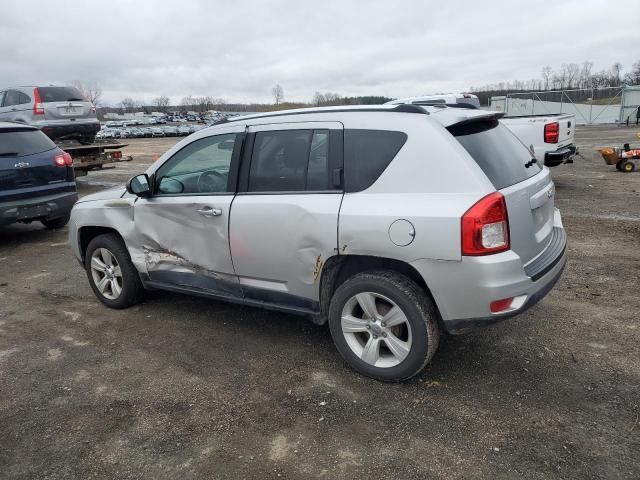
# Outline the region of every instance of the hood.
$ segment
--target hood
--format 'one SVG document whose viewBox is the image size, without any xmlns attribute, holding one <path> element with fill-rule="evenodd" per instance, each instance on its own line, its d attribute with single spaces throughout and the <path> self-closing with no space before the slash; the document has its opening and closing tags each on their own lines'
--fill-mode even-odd
<svg viewBox="0 0 640 480">
<path fill-rule="evenodd" d="M 79 199 L 77 203 L 81 203 L 94 201 L 107 200 L 121 198 L 125 195 L 127 189 L 123 186 L 117 187 L 101 191 L 88 195 L 84 196 Z"/>
</svg>

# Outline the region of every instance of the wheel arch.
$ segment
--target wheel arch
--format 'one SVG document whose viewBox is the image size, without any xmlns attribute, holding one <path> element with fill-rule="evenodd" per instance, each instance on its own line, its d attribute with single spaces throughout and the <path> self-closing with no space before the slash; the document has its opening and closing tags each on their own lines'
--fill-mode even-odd
<svg viewBox="0 0 640 480">
<path fill-rule="evenodd" d="M 319 297 L 320 301 L 319 315 L 315 323 L 323 324 L 327 322 L 329 307 L 333 294 L 337 288 L 349 278 L 359 273 L 374 270 L 388 270 L 397 272 L 411 279 L 434 301 L 431 292 L 425 280 L 415 268 L 408 263 L 400 260 L 384 257 L 361 255 L 336 255 L 331 257 L 324 263 L 321 275 Z"/>
<path fill-rule="evenodd" d="M 82 261 L 84 262 L 87 248 L 90 242 L 99 235 L 112 233 L 117 235 L 122 239 L 122 235 L 115 229 L 111 227 L 99 226 L 82 226 L 78 231 L 78 246 Z"/>
</svg>

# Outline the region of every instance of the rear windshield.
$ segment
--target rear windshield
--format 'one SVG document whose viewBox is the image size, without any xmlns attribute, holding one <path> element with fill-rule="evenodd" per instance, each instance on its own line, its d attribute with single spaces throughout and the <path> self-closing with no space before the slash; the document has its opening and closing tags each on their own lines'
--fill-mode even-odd
<svg viewBox="0 0 640 480">
<path fill-rule="evenodd" d="M 474 159 L 498 191 L 499 190 L 523 181 L 534 176 L 541 171 L 541 166 L 537 163 L 531 164 L 528 168 L 524 165 L 534 158 L 532 154 L 509 129 L 495 120 L 488 122 L 475 122 L 470 124 L 454 125 L 448 129 Z"/>
<path fill-rule="evenodd" d="M 0 159 L 8 157 L 18 157 L 36 154 L 53 149 L 56 145 L 45 134 L 38 130 L 4 131 L 0 129 Z"/>
<path fill-rule="evenodd" d="M 73 87 L 39 87 L 38 91 L 40 95 L 41 101 L 45 103 L 50 102 L 79 101 L 86 101 L 79 90 Z"/>
</svg>

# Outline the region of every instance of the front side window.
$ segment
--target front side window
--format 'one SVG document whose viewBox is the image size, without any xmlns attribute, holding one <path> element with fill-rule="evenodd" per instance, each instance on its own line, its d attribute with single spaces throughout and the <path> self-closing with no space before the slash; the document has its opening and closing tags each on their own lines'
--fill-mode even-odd
<svg viewBox="0 0 640 480">
<path fill-rule="evenodd" d="M 237 134 L 233 133 L 208 137 L 194 141 L 179 151 L 159 168 L 155 175 L 156 181 L 156 194 L 160 195 L 225 193 L 233 190 L 228 181 L 231 162 L 236 140 Z"/>
<path fill-rule="evenodd" d="M 329 130 L 283 130 L 260 132 L 256 133 L 250 169 L 248 190 L 254 192 L 279 192 L 328 190 L 329 186 Z"/>
</svg>

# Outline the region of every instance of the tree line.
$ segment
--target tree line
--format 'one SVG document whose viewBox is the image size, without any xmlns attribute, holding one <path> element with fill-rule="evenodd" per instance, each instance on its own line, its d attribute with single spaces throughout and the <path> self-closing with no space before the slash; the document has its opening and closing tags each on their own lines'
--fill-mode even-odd
<svg viewBox="0 0 640 480">
<path fill-rule="evenodd" d="M 573 63 L 564 63 L 557 70 L 548 65 L 543 67 L 539 78 L 524 80 L 515 80 L 490 84 L 478 87 L 471 87 L 471 91 L 479 97 L 481 104 L 488 104 L 491 96 L 519 93 L 567 90 L 574 89 L 601 89 L 607 87 L 620 87 L 624 85 L 640 85 L 640 60 L 634 63 L 630 71 L 623 75 L 623 66 L 620 62 L 616 62 L 608 69 L 593 72 L 593 62 L 587 60 L 581 64 Z M 586 93 L 582 96 L 592 96 Z"/>
</svg>

